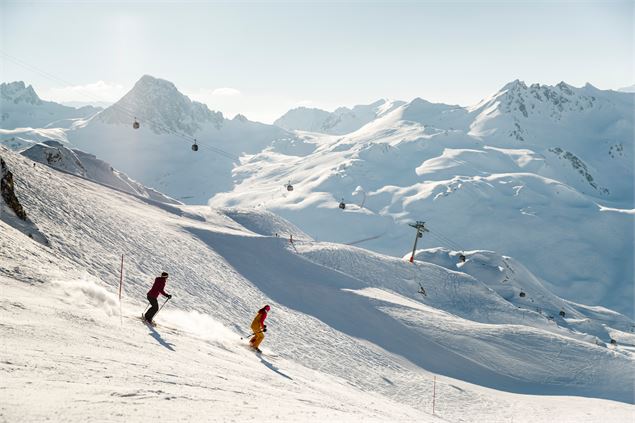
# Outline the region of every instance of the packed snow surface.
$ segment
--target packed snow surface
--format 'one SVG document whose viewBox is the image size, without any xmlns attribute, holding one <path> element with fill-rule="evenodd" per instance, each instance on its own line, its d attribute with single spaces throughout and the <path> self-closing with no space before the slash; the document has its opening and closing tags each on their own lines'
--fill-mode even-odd
<svg viewBox="0 0 635 423">
<path fill-rule="evenodd" d="M 626 422 L 633 414 L 633 320 L 610 310 L 571 303 L 555 295 L 524 266 L 512 258 L 481 250 L 465 251 L 466 262 L 459 262 L 455 250 L 421 250 L 415 263 L 350 246 L 318 242 L 299 232 L 291 244 L 284 233 L 284 220 L 267 212 L 154 203 L 45 166 L 34 166 L 26 157 L 0 150 L 15 176 L 17 195 L 34 222 L 51 239 L 48 248 L 0 220 L 1 335 L 4 347 L 0 352 L 1 414 L 4 420 L 114 421 L 152 419 L 302 421 L 596 421 L 603 418 Z M 175 296 L 157 316 L 158 327 L 148 327 L 138 319 L 146 304 L 145 295 L 154 277 L 163 270 L 170 272 L 167 291 Z M 254 355 L 242 340 L 255 313 L 264 304 L 272 305 L 262 356 Z M 117 299 L 122 254 L 125 263 L 123 301 Z M 432 416 L 432 392 L 436 392 L 435 412 Z M 519 288 L 527 292 L 524 298 L 517 297 Z M 564 308 L 566 316 L 550 314 Z"/>
</svg>

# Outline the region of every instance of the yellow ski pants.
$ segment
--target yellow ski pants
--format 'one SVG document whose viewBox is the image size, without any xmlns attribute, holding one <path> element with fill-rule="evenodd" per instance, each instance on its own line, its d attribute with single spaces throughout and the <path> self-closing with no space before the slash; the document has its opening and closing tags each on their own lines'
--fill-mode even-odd
<svg viewBox="0 0 635 423">
<path fill-rule="evenodd" d="M 251 328 L 254 334 L 255 334 L 250 341 L 250 343 L 254 348 L 258 348 L 261 342 L 264 340 L 265 336 L 263 332 L 261 327 L 260 322 L 255 319 L 255 320 L 256 321 L 252 322 Z"/>
</svg>

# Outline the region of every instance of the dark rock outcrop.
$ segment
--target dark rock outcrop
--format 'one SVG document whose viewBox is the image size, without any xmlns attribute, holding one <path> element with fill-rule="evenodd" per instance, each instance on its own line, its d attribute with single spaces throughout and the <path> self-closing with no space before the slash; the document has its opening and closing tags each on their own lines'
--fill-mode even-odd
<svg viewBox="0 0 635 423">
<path fill-rule="evenodd" d="M 15 213 L 17 217 L 26 222 L 27 216 L 26 212 L 20 203 L 15 193 L 13 178 L 13 174 L 9 170 L 4 160 L 0 157 L 0 192 L 4 201 L 8 206 Z"/>
</svg>

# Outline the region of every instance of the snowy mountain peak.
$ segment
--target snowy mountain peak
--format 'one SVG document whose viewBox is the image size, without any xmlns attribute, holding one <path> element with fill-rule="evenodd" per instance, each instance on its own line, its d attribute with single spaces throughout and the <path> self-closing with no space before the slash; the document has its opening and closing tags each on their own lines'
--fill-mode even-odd
<svg viewBox="0 0 635 423">
<path fill-rule="evenodd" d="M 503 87 L 500 91 L 500 92 L 505 91 L 512 91 L 516 90 L 527 89 L 527 86 L 524 81 L 521 81 L 517 79 L 515 80 L 510 82 L 503 86 Z"/>
<path fill-rule="evenodd" d="M 38 105 L 42 104 L 42 101 L 36 93 L 31 85 L 26 86 L 26 85 L 22 80 L 9 83 L 4 83 L 0 84 L 0 99 L 7 101 L 11 101 L 16 104 L 21 103 L 26 103 L 34 105 Z"/>
<path fill-rule="evenodd" d="M 523 81 L 515 80 L 505 85 L 495 94 L 470 110 L 480 113 L 484 111 L 488 115 L 492 114 L 493 109 L 497 109 L 504 115 L 511 115 L 514 119 L 521 120 L 533 117 L 547 117 L 551 120 L 559 121 L 564 114 L 582 112 L 593 108 L 598 100 L 596 93 L 600 91 L 588 84 L 581 88 L 576 88 L 562 81 L 554 86 L 535 83 L 528 86 Z"/>
<path fill-rule="evenodd" d="M 291 110 L 274 122 L 275 125 L 288 130 L 298 130 L 324 133 L 328 134 L 341 135 L 353 132 L 372 121 L 388 113 L 405 104 L 403 101 L 394 101 L 386 99 L 380 99 L 370 104 L 364 105 L 356 105 L 351 108 L 345 107 L 339 107 L 335 111 L 331 112 L 316 108 L 299 107 Z"/>
<path fill-rule="evenodd" d="M 30 128 L 67 127 L 72 125 L 74 120 L 88 117 L 94 115 L 99 109 L 89 106 L 83 107 L 78 109 L 62 105 L 54 102 L 42 100 L 31 85 L 26 85 L 22 80 L 13 82 L 0 84 L 0 129 Z"/>
<path fill-rule="evenodd" d="M 98 115 L 100 121 L 110 124 L 131 124 L 136 118 L 143 127 L 148 127 L 157 134 L 172 133 L 185 133 L 191 135 L 200 130 L 203 124 L 210 123 L 217 127 L 221 126 L 224 120 L 222 113 L 210 111 L 204 104 L 191 100 L 179 91 L 172 82 L 148 75 L 144 75 L 124 97 Z"/>
<path fill-rule="evenodd" d="M 235 121 L 240 122 L 247 122 L 248 120 L 249 119 L 245 116 L 241 114 L 238 114 L 231 120 Z"/>
<path fill-rule="evenodd" d="M 629 93 L 635 93 L 635 84 L 625 87 L 620 88 L 616 91 L 622 92 Z M 587 83 L 587 85 L 591 85 L 589 84 Z"/>
<path fill-rule="evenodd" d="M 433 103 L 418 97 L 400 108 L 401 120 L 419 123 L 425 125 L 431 125 L 437 128 L 442 128 L 446 129 L 455 128 L 462 125 L 459 121 L 468 113 L 464 109 L 459 106 L 439 103 Z M 449 113 L 451 111 L 454 113 Z"/>
</svg>

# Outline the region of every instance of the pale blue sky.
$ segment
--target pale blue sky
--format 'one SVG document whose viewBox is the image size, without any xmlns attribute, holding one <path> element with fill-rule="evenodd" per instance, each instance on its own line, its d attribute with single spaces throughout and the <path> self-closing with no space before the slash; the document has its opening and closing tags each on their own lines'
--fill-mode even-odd
<svg viewBox="0 0 635 423">
<path fill-rule="evenodd" d="M 143 73 L 173 81 L 181 91 L 232 117 L 238 111 L 255 120 L 270 122 L 290 108 L 300 104 L 330 109 L 387 98 L 409 100 L 417 96 L 432 101 L 470 105 L 512 80 L 553 84 L 562 80 L 577 86 L 589 82 L 601 88 L 614 89 L 634 84 L 634 1 L 522 2 L 518 1 L 406 2 L 248 2 L 144 2 L 2 1 L 0 11 L 0 50 L 56 77 L 48 78 L 0 56 L 1 81 L 23 80 L 34 85 L 42 97 L 59 101 L 101 99 L 112 100 L 126 92 Z"/>
</svg>

